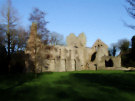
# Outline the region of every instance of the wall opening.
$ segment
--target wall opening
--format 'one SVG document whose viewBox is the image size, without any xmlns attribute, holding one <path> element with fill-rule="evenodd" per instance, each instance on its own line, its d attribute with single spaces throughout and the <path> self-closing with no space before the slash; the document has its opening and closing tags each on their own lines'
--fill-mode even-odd
<svg viewBox="0 0 135 101">
<path fill-rule="evenodd" d="M 96 52 L 92 54 L 91 59 L 92 63 L 96 58 L 96 53 L 98 52 Z"/>
<path fill-rule="evenodd" d="M 73 47 L 77 48 L 79 47 L 75 46 Z"/>
<path fill-rule="evenodd" d="M 107 60 L 109 61 L 105 60 L 105 67 L 113 67 L 113 63 L 112 59 Z"/>
<path fill-rule="evenodd" d="M 61 56 L 61 49 L 59 49 L 59 56 Z"/>
<path fill-rule="evenodd" d="M 48 66 L 44 66 L 44 69 L 47 70 L 49 69 Z"/>
<path fill-rule="evenodd" d="M 76 60 L 74 60 L 74 66 L 76 72 Z"/>
<path fill-rule="evenodd" d="M 65 71 L 67 71 L 66 62 L 66 58 L 65 61 Z"/>
<path fill-rule="evenodd" d="M 94 64 L 95 68 L 96 72 L 97 70 L 97 64 Z"/>
</svg>

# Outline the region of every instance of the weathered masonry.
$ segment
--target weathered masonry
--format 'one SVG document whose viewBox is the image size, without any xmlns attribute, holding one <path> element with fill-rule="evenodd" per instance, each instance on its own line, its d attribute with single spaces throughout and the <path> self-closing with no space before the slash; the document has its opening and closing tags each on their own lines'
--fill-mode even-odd
<svg viewBox="0 0 135 101">
<path fill-rule="evenodd" d="M 25 63 L 27 68 L 28 73 L 34 69 L 36 70 L 36 72 L 54 71 L 58 72 L 69 71 L 89 70 L 110 69 L 116 69 L 120 67 L 121 67 L 121 59 L 120 55 L 116 57 L 110 56 L 108 54 L 108 46 L 99 39 L 97 40 L 91 48 L 86 47 L 86 38 L 83 32 L 77 37 L 73 34 L 71 34 L 67 37 L 66 42 L 67 42 L 67 46 L 58 46 L 60 45 L 52 46 L 47 46 L 43 45 L 39 38 L 37 36 L 37 29 L 36 24 L 33 23 L 31 27 L 31 31 L 30 36 L 28 40 L 27 45 L 25 52 L 26 55 L 28 56 Z"/>
</svg>

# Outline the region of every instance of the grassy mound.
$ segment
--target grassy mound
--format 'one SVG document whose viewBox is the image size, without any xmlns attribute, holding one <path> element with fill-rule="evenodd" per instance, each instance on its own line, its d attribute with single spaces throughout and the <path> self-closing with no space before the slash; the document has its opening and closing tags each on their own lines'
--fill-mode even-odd
<svg viewBox="0 0 135 101">
<path fill-rule="evenodd" d="M 135 72 L 115 71 L 78 71 L 74 72 L 64 72 L 44 73 L 38 74 L 36 80 L 34 74 L 6 75 L 1 75 L 0 78 L 0 100 L 3 101 L 134 101 L 135 99 Z"/>
</svg>

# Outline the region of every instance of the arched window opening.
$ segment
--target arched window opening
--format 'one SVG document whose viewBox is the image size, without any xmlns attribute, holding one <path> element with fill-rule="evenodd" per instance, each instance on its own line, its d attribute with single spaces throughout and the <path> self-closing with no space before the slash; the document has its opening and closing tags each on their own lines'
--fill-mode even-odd
<svg viewBox="0 0 135 101">
<path fill-rule="evenodd" d="M 92 54 L 91 59 L 92 63 L 96 58 L 96 52 Z"/>
</svg>

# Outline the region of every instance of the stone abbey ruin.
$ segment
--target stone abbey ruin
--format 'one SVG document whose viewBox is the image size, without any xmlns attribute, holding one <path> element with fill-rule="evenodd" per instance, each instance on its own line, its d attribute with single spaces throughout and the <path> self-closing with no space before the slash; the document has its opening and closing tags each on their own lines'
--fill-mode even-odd
<svg viewBox="0 0 135 101">
<path fill-rule="evenodd" d="M 36 24 L 33 23 L 31 27 L 31 29 L 30 36 L 28 40 L 27 45 L 25 52 L 26 55 L 28 56 L 25 62 L 27 69 L 26 67 L 27 72 L 31 72 L 34 68 L 37 72 L 53 71 L 57 72 L 70 71 L 89 70 L 111 69 L 117 69 L 121 67 L 121 56 L 119 55 L 115 57 L 111 56 L 109 56 L 108 51 L 108 46 L 99 39 L 97 40 L 91 48 L 86 47 L 86 38 L 83 32 L 77 37 L 73 34 L 71 34 L 67 37 L 66 42 L 67 42 L 67 46 L 53 45 L 44 45 L 41 41 L 37 36 L 37 28 Z"/>
</svg>

